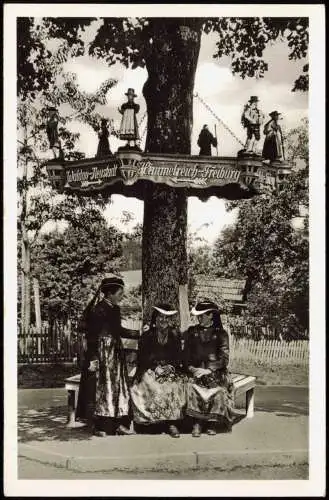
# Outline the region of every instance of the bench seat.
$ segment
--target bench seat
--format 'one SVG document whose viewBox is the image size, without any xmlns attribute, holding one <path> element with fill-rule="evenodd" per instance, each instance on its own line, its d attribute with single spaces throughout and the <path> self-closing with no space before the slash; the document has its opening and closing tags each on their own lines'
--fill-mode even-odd
<svg viewBox="0 0 329 500">
<path fill-rule="evenodd" d="M 254 391 L 256 384 L 256 377 L 248 375 L 236 374 L 232 374 L 234 390 L 234 398 L 242 394 L 246 394 L 245 417 L 251 419 L 254 415 Z M 68 427 L 74 427 L 75 423 L 75 413 L 77 405 L 78 394 L 81 374 L 78 374 L 65 379 L 65 388 L 68 394 Z M 129 374 L 130 377 L 134 376 L 135 368 L 133 368 Z M 236 414 L 240 416 L 240 413 Z"/>
</svg>

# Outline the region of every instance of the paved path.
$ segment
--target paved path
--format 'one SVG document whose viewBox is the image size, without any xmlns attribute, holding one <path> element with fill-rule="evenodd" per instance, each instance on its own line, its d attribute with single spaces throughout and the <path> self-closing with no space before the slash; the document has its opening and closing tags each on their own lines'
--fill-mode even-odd
<svg viewBox="0 0 329 500">
<path fill-rule="evenodd" d="M 270 386 L 258 386 L 256 390 L 255 398 L 256 410 L 261 411 L 275 412 L 279 414 L 304 415 L 308 415 L 308 400 L 309 392 L 307 388 L 298 386 L 294 387 Z M 34 409 L 61 406 L 66 405 L 66 393 L 63 387 L 53 389 L 19 389 L 18 394 L 18 405 L 19 409 Z"/>
<path fill-rule="evenodd" d="M 19 419 L 19 454 L 23 459 L 27 458 L 62 467 L 62 473 L 92 473 L 117 469 L 133 471 L 145 474 L 148 470 L 152 477 L 153 471 L 172 475 L 179 470 L 182 475 L 190 474 L 191 468 L 199 470 L 218 470 L 215 474 L 224 475 L 234 470 L 236 479 L 241 471 L 241 478 L 245 478 L 248 469 L 254 477 L 266 473 L 260 472 L 264 466 L 272 468 L 276 466 L 276 477 L 285 478 L 288 470 L 293 478 L 307 468 L 308 456 L 308 392 L 306 388 L 258 387 L 256 395 L 256 413 L 254 419 L 244 420 L 235 426 L 232 434 L 220 434 L 215 437 L 203 436 L 197 440 L 188 435 L 182 435 L 180 439 L 174 440 L 165 435 L 98 438 L 87 433 L 82 426 L 72 429 L 66 429 L 66 395 L 63 389 L 20 390 L 18 395 Z M 19 473 L 23 473 L 29 468 L 25 459 Z M 44 473 L 39 467 L 34 470 L 38 478 Z M 292 464 L 297 464 L 297 469 L 292 468 Z"/>
<path fill-rule="evenodd" d="M 157 480 L 161 479 L 166 480 L 175 480 L 179 479 L 186 480 L 232 480 L 236 479 L 241 480 L 264 480 L 305 479 L 308 475 L 308 465 L 295 465 L 270 467 L 257 466 L 259 467 L 240 467 L 227 471 L 216 468 L 206 469 L 196 469 L 169 471 L 134 471 L 136 470 L 122 471 L 88 472 L 82 472 L 60 468 L 52 465 L 39 463 L 37 467 L 37 479 L 55 479 L 62 480 L 75 479 L 79 480 L 83 479 L 108 480 L 120 479 L 123 480 L 134 480 L 138 479 L 143 480 Z M 36 479 L 36 465 L 35 461 L 23 458 L 19 458 L 19 479 Z"/>
</svg>

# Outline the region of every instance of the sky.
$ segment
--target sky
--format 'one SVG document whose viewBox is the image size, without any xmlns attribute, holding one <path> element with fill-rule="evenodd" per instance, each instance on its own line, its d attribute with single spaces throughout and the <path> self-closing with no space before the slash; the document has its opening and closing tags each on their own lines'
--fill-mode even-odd
<svg viewBox="0 0 329 500">
<path fill-rule="evenodd" d="M 264 55 L 269 64 L 269 70 L 262 79 L 242 78 L 231 73 L 229 58 L 215 59 L 211 56 L 215 53 L 216 34 L 203 35 L 195 80 L 195 92 L 200 96 L 244 144 L 245 132 L 241 125 L 240 118 L 243 107 L 251 95 L 257 95 L 260 100 L 259 106 L 266 115 L 275 109 L 282 113 L 282 127 L 286 130 L 298 125 L 308 111 L 308 94 L 291 92 L 295 80 L 299 75 L 305 61 L 288 61 L 288 48 L 285 42 L 276 42 L 268 47 Z M 146 109 L 142 88 L 147 78 L 147 69 L 139 68 L 130 71 L 118 64 L 110 67 L 103 61 L 84 56 L 77 59 L 68 61 L 65 66 L 65 70 L 75 72 L 81 89 L 90 92 L 95 91 L 103 81 L 109 78 L 117 78 L 118 84 L 107 94 L 107 105 L 100 110 L 105 116 L 113 119 L 116 127 L 119 127 L 121 117 L 116 109 L 125 101 L 125 93 L 128 87 L 133 87 L 138 96 L 136 101 L 141 107 L 138 119 L 141 119 Z M 190 198 L 188 205 L 188 224 L 191 231 L 196 232 L 211 245 L 225 226 L 234 223 L 236 212 L 225 212 L 225 201 L 213 197 L 204 203 L 195 198 Z M 198 154 L 197 137 L 203 125 L 207 124 L 212 132 L 216 123 L 219 143 L 219 156 L 234 156 L 242 146 L 209 112 L 196 97 L 193 110 L 194 119 L 192 135 L 192 154 Z M 108 221 L 123 230 L 121 221 L 122 211 L 130 211 L 135 218 L 124 229 L 129 230 L 137 223 L 143 223 L 143 202 L 114 195 L 111 204 L 104 213 Z M 73 123 L 70 128 L 81 133 L 79 149 L 89 157 L 95 155 L 97 148 L 97 136 L 87 125 Z M 94 25 L 87 29 L 84 35 L 86 42 L 92 39 L 100 21 L 96 21 Z M 114 151 L 123 143 L 115 138 L 110 137 L 110 148 Z M 139 131 L 143 133 L 146 120 Z"/>
</svg>

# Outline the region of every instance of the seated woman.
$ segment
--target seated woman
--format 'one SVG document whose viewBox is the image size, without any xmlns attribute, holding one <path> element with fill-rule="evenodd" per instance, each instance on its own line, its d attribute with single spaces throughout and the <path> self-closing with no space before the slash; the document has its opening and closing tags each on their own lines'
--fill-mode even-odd
<svg viewBox="0 0 329 500">
<path fill-rule="evenodd" d="M 182 372 L 182 350 L 179 335 L 175 334 L 170 318 L 178 312 L 165 303 L 153 308 L 150 329 L 143 333 L 139 344 L 137 366 L 134 384 L 131 388 L 131 393 L 134 423 L 140 425 L 156 424 L 163 423 L 171 437 L 178 438 L 180 435 L 176 424 L 182 417 L 185 404 L 185 387 L 184 382 L 186 378 Z"/>
<path fill-rule="evenodd" d="M 217 305 L 210 301 L 199 302 L 190 312 L 198 317 L 199 325 L 190 327 L 186 336 L 184 350 L 185 366 L 190 376 L 187 385 L 187 400 L 186 415 L 193 418 L 193 425 L 192 436 L 199 437 L 202 431 L 202 421 L 207 423 L 207 433 L 214 436 L 219 423 L 230 432 L 232 426 L 233 388 L 228 372 L 229 352 L 229 342 L 228 335 L 222 325 L 219 311 Z"/>
</svg>

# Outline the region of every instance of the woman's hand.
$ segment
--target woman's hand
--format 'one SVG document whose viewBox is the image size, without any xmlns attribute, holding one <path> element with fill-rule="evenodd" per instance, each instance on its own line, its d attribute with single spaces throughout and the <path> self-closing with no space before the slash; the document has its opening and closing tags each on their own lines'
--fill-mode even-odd
<svg viewBox="0 0 329 500">
<path fill-rule="evenodd" d="M 175 370 L 173 366 L 168 364 L 169 365 L 166 365 L 162 366 L 163 374 L 165 375 L 169 375 L 170 373 L 174 373 Z"/>
<path fill-rule="evenodd" d="M 211 370 L 202 368 L 196 368 L 193 374 L 194 377 L 196 378 L 200 378 L 205 375 L 208 375 L 212 373 Z"/>
<path fill-rule="evenodd" d="M 88 370 L 91 372 L 94 372 L 98 370 L 99 368 L 99 361 L 97 360 L 94 360 L 90 361 L 90 362 Z"/>
</svg>

